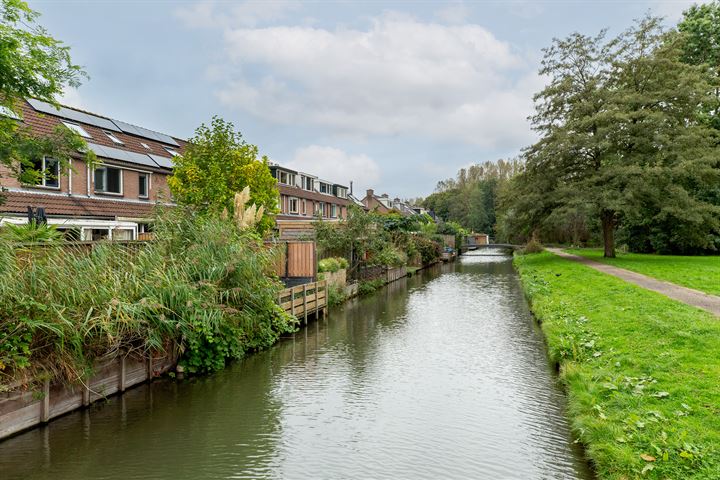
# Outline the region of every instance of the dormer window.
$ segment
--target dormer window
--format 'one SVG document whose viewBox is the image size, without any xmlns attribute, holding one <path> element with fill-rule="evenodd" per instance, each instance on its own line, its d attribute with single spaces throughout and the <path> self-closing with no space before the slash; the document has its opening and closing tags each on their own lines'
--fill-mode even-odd
<svg viewBox="0 0 720 480">
<path fill-rule="evenodd" d="M 65 126 L 75 133 L 85 138 L 92 138 L 90 134 L 82 127 L 79 125 L 73 123 L 67 122 L 62 122 L 64 126 Z"/>
<path fill-rule="evenodd" d="M 277 175 L 277 179 L 279 183 L 286 185 L 295 185 L 295 175 L 284 171 L 278 170 Z"/>
<path fill-rule="evenodd" d="M 116 144 L 120 145 L 124 145 L 124 143 L 111 132 L 108 131 L 104 131 L 105 135 Z"/>
</svg>

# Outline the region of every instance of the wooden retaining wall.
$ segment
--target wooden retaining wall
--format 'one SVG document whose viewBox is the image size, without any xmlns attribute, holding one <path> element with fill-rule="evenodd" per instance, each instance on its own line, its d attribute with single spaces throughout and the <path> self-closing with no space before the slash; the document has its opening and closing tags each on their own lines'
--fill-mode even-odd
<svg viewBox="0 0 720 480">
<path fill-rule="evenodd" d="M 123 391 L 131 387 L 147 381 L 172 369 L 177 361 L 177 355 L 147 357 L 126 356 L 95 366 L 94 375 L 84 384 L 70 385 L 60 384 L 52 384 L 48 381 L 43 382 L 39 390 L 26 390 L 18 389 L 0 394 L 0 440 L 25 430 L 47 422 L 68 412 L 85 407 L 94 402 Z"/>
<path fill-rule="evenodd" d="M 278 297 L 278 304 L 287 312 L 302 320 L 307 324 L 308 315 L 326 314 L 328 305 L 328 286 L 327 281 L 321 281 L 317 282 L 309 283 L 282 290 Z"/>
</svg>

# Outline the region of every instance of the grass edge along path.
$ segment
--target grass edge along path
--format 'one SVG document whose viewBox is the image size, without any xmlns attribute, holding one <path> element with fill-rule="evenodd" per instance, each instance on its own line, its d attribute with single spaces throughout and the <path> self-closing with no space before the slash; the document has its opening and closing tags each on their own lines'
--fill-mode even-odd
<svg viewBox="0 0 720 480">
<path fill-rule="evenodd" d="M 712 295 L 720 296 L 720 256 L 688 256 L 649 254 L 623 253 L 618 252 L 616 258 L 604 258 L 602 249 L 586 248 L 582 249 L 570 248 L 564 250 L 568 253 L 584 257 L 588 259 L 635 272 L 661 280 L 693 289 Z"/>
<path fill-rule="evenodd" d="M 639 478 L 664 479 L 720 479 L 720 322 L 710 314 L 581 265 L 546 252 L 514 258 L 525 292 L 546 337 L 549 357 L 560 366 L 560 378 L 566 388 L 568 399 L 568 414 L 574 434 L 586 446 L 586 452 L 600 479 L 621 480 Z"/>
</svg>

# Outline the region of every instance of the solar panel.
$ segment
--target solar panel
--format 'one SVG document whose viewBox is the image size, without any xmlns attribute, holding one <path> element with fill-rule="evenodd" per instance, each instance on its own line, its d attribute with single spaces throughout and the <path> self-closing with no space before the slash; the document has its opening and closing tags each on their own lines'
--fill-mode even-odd
<svg viewBox="0 0 720 480">
<path fill-rule="evenodd" d="M 55 108 L 52 104 L 34 99 L 29 99 L 28 102 L 34 109 L 40 112 L 57 116 L 77 122 L 96 126 L 102 128 L 118 132 L 122 131 L 110 120 L 74 110 L 65 107 Z"/>
<path fill-rule="evenodd" d="M 121 131 L 146 138 L 158 141 L 169 145 L 180 146 L 173 138 L 168 135 L 157 132 L 141 127 L 117 120 L 113 120 L 117 126 Z"/>
<path fill-rule="evenodd" d="M 148 156 L 152 158 L 159 167 L 165 168 L 172 169 L 174 166 L 173 162 L 171 158 L 164 157 L 153 154 L 148 154 Z"/>
<path fill-rule="evenodd" d="M 159 165 L 146 154 L 141 154 L 107 146 L 98 145 L 93 143 L 87 143 L 88 147 L 99 157 L 107 158 L 155 168 Z"/>
</svg>

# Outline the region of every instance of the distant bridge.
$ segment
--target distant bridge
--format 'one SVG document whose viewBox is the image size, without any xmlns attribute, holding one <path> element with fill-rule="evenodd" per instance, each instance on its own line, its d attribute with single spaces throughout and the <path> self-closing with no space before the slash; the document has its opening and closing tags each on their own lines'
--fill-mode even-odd
<svg viewBox="0 0 720 480">
<path fill-rule="evenodd" d="M 476 245 L 465 245 L 461 247 L 460 252 L 461 255 L 465 254 L 471 251 L 480 251 L 493 249 L 498 250 L 507 250 L 511 252 L 520 247 L 518 245 L 508 244 L 478 244 Z M 479 253 L 482 255 L 483 253 Z"/>
</svg>

